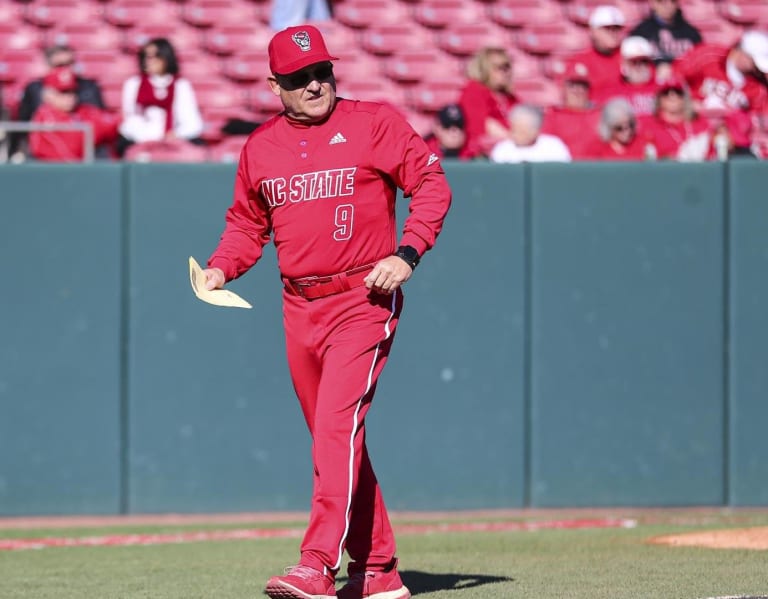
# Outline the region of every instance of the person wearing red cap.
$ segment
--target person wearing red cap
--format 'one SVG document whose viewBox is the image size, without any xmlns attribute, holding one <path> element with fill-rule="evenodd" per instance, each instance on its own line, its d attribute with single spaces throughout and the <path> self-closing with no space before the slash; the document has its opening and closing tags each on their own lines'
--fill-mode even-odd
<svg viewBox="0 0 768 599">
<path fill-rule="evenodd" d="M 43 79 L 42 103 L 32 116 L 32 123 L 45 124 L 63 124 L 86 123 L 92 127 L 94 145 L 111 144 L 117 137 L 117 119 L 109 113 L 89 104 L 79 103 L 77 95 L 78 83 L 75 73 L 67 66 L 53 68 Z M 53 130 L 51 131 L 32 131 L 29 136 L 30 155 L 37 160 L 46 161 L 81 161 L 85 156 L 85 135 L 83 131 L 73 130 Z"/>
<path fill-rule="evenodd" d="M 621 62 L 619 76 L 610 84 L 605 85 L 595 93 L 594 98 L 599 105 L 604 105 L 610 98 L 623 97 L 631 104 L 636 116 L 645 116 L 653 113 L 655 95 L 658 87 L 656 81 L 654 64 L 652 59 L 653 49 L 649 41 L 639 36 L 630 36 L 623 40 L 620 47 Z"/>
<path fill-rule="evenodd" d="M 311 509 L 298 564 L 267 582 L 266 594 L 274 598 L 406 599 L 411 596 L 398 574 L 394 535 L 365 444 L 365 421 L 380 374 L 386 364 L 403 304 L 402 284 L 410 279 L 423 254 L 434 245 L 451 202 L 451 192 L 438 156 L 397 112 L 385 104 L 337 98 L 333 60 L 318 29 L 307 25 L 284 29 L 273 36 L 268 46 L 271 91 L 281 99 L 284 110 L 255 129 L 243 147 L 237 169 L 233 202 L 227 213 L 223 234 L 205 269 L 207 289 L 219 288 L 249 270 L 262 256 L 263 247 L 273 237 L 283 284 L 283 309 L 287 356 L 292 379 L 312 440 L 314 473 Z M 398 247 L 394 207 L 398 187 L 411 202 Z M 349 582 L 336 593 L 334 580 L 347 550 Z"/>
<path fill-rule="evenodd" d="M 591 87 L 589 70 L 585 64 L 576 62 L 566 65 L 565 70 L 559 78 L 562 88 L 562 102 L 558 105 L 545 109 L 542 133 L 555 135 L 564 141 L 574 161 L 586 157 L 587 148 L 597 139 L 600 114 L 599 110 L 591 100 Z"/>
</svg>

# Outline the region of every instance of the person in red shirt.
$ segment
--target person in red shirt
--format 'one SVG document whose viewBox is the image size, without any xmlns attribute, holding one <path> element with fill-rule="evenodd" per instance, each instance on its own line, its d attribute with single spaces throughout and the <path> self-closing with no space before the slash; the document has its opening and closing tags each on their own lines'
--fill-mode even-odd
<svg viewBox="0 0 768 599">
<path fill-rule="evenodd" d="M 551 107 L 545 111 L 542 132 L 556 136 L 563 140 L 570 152 L 574 160 L 585 158 L 589 147 L 598 138 L 598 124 L 600 117 L 600 111 L 592 102 L 590 96 L 591 87 L 588 67 L 582 63 L 571 63 L 566 66 L 565 71 L 560 79 L 562 88 L 562 104 Z"/>
<path fill-rule="evenodd" d="M 441 158 L 458 159 L 470 159 L 465 145 L 466 137 L 464 116 L 460 106 L 456 104 L 448 104 L 440 109 L 435 115 L 430 133 L 423 138 L 431 151 Z"/>
<path fill-rule="evenodd" d="M 653 114 L 656 92 L 658 88 L 655 79 L 655 68 L 652 60 L 653 48 L 649 41 L 639 36 L 629 36 L 622 41 L 620 51 L 621 58 L 620 73 L 616 80 L 610 85 L 606 84 L 594 94 L 595 101 L 602 106 L 610 98 L 623 97 L 631 104 L 635 115 L 639 117 Z"/>
<path fill-rule="evenodd" d="M 478 51 L 469 62 L 467 66 L 467 82 L 460 93 L 459 104 L 465 117 L 466 140 L 464 154 L 469 157 L 486 156 L 496 142 L 507 138 L 509 132 L 507 119 L 509 112 L 519 101 L 513 92 L 512 61 L 507 51 L 502 48 L 487 47 Z"/>
<path fill-rule="evenodd" d="M 708 121 L 698 116 L 693 110 L 689 94 L 681 80 L 672 78 L 661 85 L 657 93 L 654 114 L 640 119 L 643 135 L 652 142 L 658 159 L 664 159 L 686 161 L 701 161 L 713 157 L 712 134 Z"/>
<path fill-rule="evenodd" d="M 694 108 L 701 113 L 721 116 L 728 113 L 744 112 L 754 119 L 768 109 L 768 81 L 766 77 L 768 70 L 768 34 L 758 31 L 748 31 L 743 33 L 738 43 L 729 48 L 705 43 L 695 47 L 676 60 L 673 64 L 674 73 L 685 81 L 690 88 L 694 102 Z"/>
<path fill-rule="evenodd" d="M 91 125 L 94 145 L 113 143 L 117 136 L 118 119 L 107 112 L 89 104 L 79 104 L 77 97 L 77 79 L 73 71 L 67 66 L 53 68 L 43 79 L 42 103 L 34 113 L 31 122 L 41 124 L 74 124 L 81 123 Z M 70 130 L 32 131 L 29 136 L 30 155 L 35 159 L 43 161 L 82 161 L 85 155 L 85 134 L 83 130 Z"/>
<path fill-rule="evenodd" d="M 395 538 L 365 443 L 365 421 L 378 381 L 389 354 L 403 304 L 402 285 L 411 278 L 422 255 L 434 245 L 451 202 L 451 193 L 439 158 L 401 115 L 383 103 L 357 101 L 337 97 L 332 60 L 319 30 L 305 24 L 275 33 L 268 46 L 270 90 L 281 99 L 284 110 L 258 127 L 245 142 L 237 167 L 233 202 L 227 213 L 223 234 L 204 271 L 207 289 L 219 288 L 249 270 L 262 256 L 263 247 L 273 238 L 283 282 L 283 316 L 287 355 L 292 381 L 312 438 L 313 492 L 309 519 L 298 565 L 267 581 L 266 594 L 275 599 L 409 599 L 410 593 L 398 575 Z M 395 212 L 398 187 L 411 201 L 398 246 Z M 349 582 L 336 593 L 335 580 L 345 549 L 349 555 Z"/>
<path fill-rule="evenodd" d="M 621 58 L 619 51 L 620 45 L 624 37 L 626 20 L 620 9 L 611 5 L 600 5 L 595 8 L 589 17 L 589 29 L 591 41 L 591 45 L 588 49 L 574 53 L 566 59 L 566 63 L 580 63 L 586 65 L 589 72 L 591 86 L 593 94 L 600 91 L 604 86 L 613 85 L 619 77 Z"/>
<path fill-rule="evenodd" d="M 639 135 L 637 119 L 629 102 L 622 98 L 614 98 L 606 103 L 601 112 L 601 120 L 599 125 L 600 139 L 593 143 L 587 150 L 588 158 L 604 160 L 642 160 L 653 156 L 648 156 L 649 150 L 649 145 L 646 138 Z"/>
</svg>

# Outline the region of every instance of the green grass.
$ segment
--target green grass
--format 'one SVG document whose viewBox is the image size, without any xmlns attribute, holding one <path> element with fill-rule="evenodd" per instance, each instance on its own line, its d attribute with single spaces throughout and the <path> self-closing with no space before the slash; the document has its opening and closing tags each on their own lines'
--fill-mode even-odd
<svg viewBox="0 0 768 599">
<path fill-rule="evenodd" d="M 650 536 L 739 525 L 768 525 L 768 512 L 752 512 L 734 518 L 733 514 L 713 513 L 704 518 L 699 512 L 686 519 L 677 511 L 673 517 L 655 514 L 633 529 L 551 530 L 524 532 L 402 534 L 398 538 L 402 577 L 418 599 L 522 598 L 625 599 L 688 599 L 732 595 L 768 595 L 768 551 L 698 549 L 650 545 L 646 541 Z M 299 539 L 265 539 L 149 546 L 53 548 L 0 553 L 0 598 L 5 599 L 120 599 L 137 598 L 168 599 L 234 599 L 261 597 L 265 579 L 296 561 Z M 234 526 L 177 526 L 35 531 L 0 530 L 0 537 L 63 536 L 108 534 L 118 532 L 164 532 L 210 528 L 247 528 L 241 524 Z"/>
</svg>

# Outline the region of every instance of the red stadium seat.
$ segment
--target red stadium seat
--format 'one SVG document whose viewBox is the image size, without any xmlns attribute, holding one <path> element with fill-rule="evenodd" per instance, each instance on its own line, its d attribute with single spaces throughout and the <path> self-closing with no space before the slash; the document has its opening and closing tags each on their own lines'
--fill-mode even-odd
<svg viewBox="0 0 768 599">
<path fill-rule="evenodd" d="M 408 21 L 396 24 L 373 25 L 363 32 L 360 44 L 364 50 L 378 56 L 390 56 L 402 50 L 416 50 L 434 46 L 435 42 L 433 36 L 420 26 Z"/>
<path fill-rule="evenodd" d="M 206 148 L 181 140 L 177 141 L 145 142 L 131 145 L 126 151 L 124 159 L 130 162 L 178 162 L 193 163 L 207 161 L 208 153 Z"/>
<path fill-rule="evenodd" d="M 239 53 L 226 59 L 221 70 L 222 74 L 229 79 L 238 83 L 254 83 L 258 81 L 265 81 L 270 74 L 267 57 L 265 51 L 250 51 Z"/>
<path fill-rule="evenodd" d="M 240 135 L 236 136 L 230 136 L 226 137 L 221 141 L 215 145 L 209 148 L 209 160 L 215 162 L 236 163 L 239 159 L 240 153 L 245 142 L 248 138 L 248 135 Z"/>
<path fill-rule="evenodd" d="M 487 46 L 496 46 L 504 48 L 511 46 L 512 42 L 511 34 L 503 28 L 490 22 L 483 22 L 474 24 L 461 24 L 450 27 L 438 36 L 437 45 L 443 50 L 451 54 L 463 57 L 470 57 L 480 49 Z"/>
<path fill-rule="evenodd" d="M 155 0 L 112 0 L 104 5 L 103 18 L 109 23 L 118 27 L 128 28 L 138 26 L 146 26 L 160 24 L 173 25 L 178 19 L 178 10 L 173 2 L 159 2 Z"/>
<path fill-rule="evenodd" d="M 728 20 L 738 25 L 749 26 L 753 26 L 757 24 L 768 22 L 768 6 L 764 0 L 725 0 L 717 5 L 721 15 Z"/>
<path fill-rule="evenodd" d="M 648 11 L 647 3 L 639 4 L 630 0 L 574 0 L 564 6 L 564 14 L 569 21 L 583 27 L 588 27 L 589 18 L 596 7 L 603 5 L 610 5 L 615 6 L 621 11 L 625 18 L 627 27 L 631 27 L 645 17 Z"/>
<path fill-rule="evenodd" d="M 345 49 L 340 52 L 332 52 L 340 59 L 334 62 L 334 73 L 336 78 L 343 86 L 349 82 L 359 81 L 371 78 L 377 79 L 381 73 L 381 69 L 382 61 L 375 58 L 368 54 L 353 48 L 354 49 Z"/>
<path fill-rule="evenodd" d="M 24 18 L 30 23 L 38 27 L 46 28 L 78 23 L 86 24 L 96 22 L 100 19 L 100 8 L 98 4 L 85 0 L 40 0 L 30 3 L 24 13 Z"/>
<path fill-rule="evenodd" d="M 62 25 L 57 25 L 47 30 L 44 35 L 46 45 L 67 45 L 78 51 L 86 50 L 114 52 L 122 46 L 123 34 L 111 26 L 98 22 L 92 23 L 70 23 Z"/>
<path fill-rule="evenodd" d="M 393 2 L 389 0 L 350 0 L 340 3 L 334 7 L 334 19 L 345 26 L 360 29 L 364 29 L 376 25 L 406 22 L 411 19 L 410 13 L 406 7 L 398 2 Z"/>
<path fill-rule="evenodd" d="M 493 22 L 505 28 L 514 29 L 522 28 L 531 23 L 543 23 L 557 21 L 563 18 L 560 7 L 557 3 L 551 0 L 498 0 L 489 4 L 488 9 L 488 18 Z"/>
<path fill-rule="evenodd" d="M 134 54 L 148 41 L 153 38 L 162 37 L 167 38 L 173 45 L 180 60 L 189 52 L 197 52 L 202 46 L 201 34 L 198 30 L 190 26 L 182 24 L 176 21 L 169 21 L 164 23 L 141 24 L 126 30 L 122 38 L 122 47 L 123 51 Z"/>
<path fill-rule="evenodd" d="M 711 43 L 716 45 L 729 46 L 734 44 L 738 41 L 743 29 L 743 28 L 732 23 L 722 18 L 716 17 L 709 20 L 699 20 L 693 23 L 699 30 L 703 38 L 707 43 Z"/>
<path fill-rule="evenodd" d="M 426 49 L 401 52 L 387 60 L 384 64 L 383 72 L 388 77 L 396 82 L 408 84 L 433 79 L 452 80 L 456 86 L 463 76 L 461 61 L 435 49 Z"/>
<path fill-rule="evenodd" d="M 513 68 L 513 78 L 518 79 L 535 78 L 542 75 L 542 67 L 538 58 L 537 58 L 514 47 L 507 50 L 509 55 L 512 60 Z"/>
<path fill-rule="evenodd" d="M 15 52 L 24 52 L 39 53 L 42 42 L 42 36 L 39 30 L 29 25 L 16 23 L 7 30 L 0 28 L 0 48 L 2 48 L 4 54 L 6 51 Z"/>
<path fill-rule="evenodd" d="M 190 25 L 200 28 L 208 28 L 220 26 L 224 24 L 245 23 L 252 23 L 259 19 L 253 4 L 231 0 L 187 0 L 181 7 L 181 19 Z"/>
<path fill-rule="evenodd" d="M 243 23 L 241 24 L 226 24 L 207 31 L 202 42 L 203 48 L 208 52 L 221 56 L 229 56 L 242 52 L 265 52 L 269 41 L 274 33 L 269 28 L 256 26 L 252 23 Z"/>
<path fill-rule="evenodd" d="M 117 54 L 112 50 L 79 49 L 77 53 L 77 62 L 83 76 L 96 80 L 100 83 L 111 81 L 122 83 L 129 77 L 138 73 L 138 66 L 135 58 L 122 54 Z"/>
<path fill-rule="evenodd" d="M 441 29 L 460 23 L 476 23 L 485 21 L 485 8 L 472 0 L 423 0 L 414 7 L 413 16 L 416 22 L 428 28 Z"/>
<path fill-rule="evenodd" d="M 515 80 L 514 87 L 515 94 L 519 97 L 522 102 L 541 107 L 547 107 L 555 105 L 559 103 L 561 99 L 561 91 L 558 85 L 552 81 L 541 77 L 530 79 L 525 79 Z"/>
<path fill-rule="evenodd" d="M 435 112 L 447 104 L 457 102 L 459 98 L 461 88 L 455 82 L 445 81 L 430 81 L 423 84 L 417 85 L 408 92 L 408 105 L 415 110 L 422 112 L 431 113 Z"/>
<path fill-rule="evenodd" d="M 517 35 L 517 46 L 524 51 L 537 56 L 544 56 L 554 53 L 561 54 L 579 51 L 589 47 L 590 42 L 587 31 L 563 20 L 562 22 L 528 26 Z"/>
<path fill-rule="evenodd" d="M 406 91 L 383 78 L 370 78 L 365 80 L 350 81 L 340 86 L 337 92 L 339 97 L 357 100 L 380 102 L 385 102 L 400 107 L 405 105 L 406 101 Z"/>
<path fill-rule="evenodd" d="M 263 84 L 257 83 L 248 90 L 247 100 L 248 102 L 248 108 L 258 114 L 264 119 L 268 118 L 282 111 L 283 107 L 280 98 L 273 93 L 268 87 Z"/>
<path fill-rule="evenodd" d="M 4 51 L 0 57 L 0 82 L 6 84 L 17 83 L 22 86 L 34 79 L 43 75 L 46 71 L 46 67 L 41 57 L 39 52 L 31 52 L 24 50 L 20 51 L 15 50 L 11 51 Z"/>
</svg>

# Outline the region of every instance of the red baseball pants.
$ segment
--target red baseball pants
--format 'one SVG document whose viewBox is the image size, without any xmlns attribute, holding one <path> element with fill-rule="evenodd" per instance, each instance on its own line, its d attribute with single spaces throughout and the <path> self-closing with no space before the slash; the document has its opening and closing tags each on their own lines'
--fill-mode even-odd
<svg viewBox="0 0 768 599">
<path fill-rule="evenodd" d="M 312 437 L 312 453 L 314 469 L 313 492 L 309 524 L 301 546 L 301 563 L 322 571 L 339 569 L 345 547 L 353 563 L 349 566 L 352 571 L 381 570 L 391 565 L 396 549 L 395 540 L 379 486 L 369 460 L 365 442 L 365 418 L 372 401 L 378 378 L 386 363 L 403 303 L 401 290 L 391 295 L 372 294 L 365 286 L 311 301 L 285 293 L 283 308 L 288 362 L 295 390 Z"/>
</svg>

